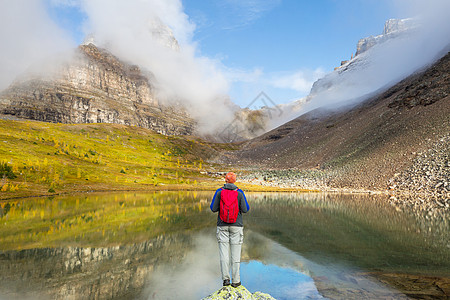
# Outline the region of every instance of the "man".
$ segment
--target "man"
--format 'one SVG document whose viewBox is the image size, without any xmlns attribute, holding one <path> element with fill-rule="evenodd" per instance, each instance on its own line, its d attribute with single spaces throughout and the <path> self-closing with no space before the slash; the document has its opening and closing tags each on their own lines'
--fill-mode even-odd
<svg viewBox="0 0 450 300">
<path fill-rule="evenodd" d="M 223 284 L 224 287 L 230 285 L 230 253 L 231 255 L 232 282 L 231 287 L 237 287 L 241 285 L 240 276 L 240 266 L 241 248 L 243 241 L 243 222 L 242 213 L 248 212 L 250 208 L 246 198 L 244 192 L 235 185 L 236 179 L 236 173 L 230 172 L 226 174 L 224 186 L 216 191 L 211 203 L 210 208 L 212 212 L 219 212 L 217 222 L 217 232 L 216 234 L 219 246 L 220 261 Z"/>
</svg>

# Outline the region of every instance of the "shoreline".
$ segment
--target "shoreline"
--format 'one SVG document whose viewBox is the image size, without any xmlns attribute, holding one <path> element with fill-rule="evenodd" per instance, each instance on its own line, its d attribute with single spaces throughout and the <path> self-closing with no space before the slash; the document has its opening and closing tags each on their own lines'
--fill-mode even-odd
<svg viewBox="0 0 450 300">
<path fill-rule="evenodd" d="M 205 184 L 200 183 L 196 186 L 190 185 L 175 185 L 167 184 L 156 186 L 143 186 L 132 188 L 123 188 L 113 187 L 104 189 L 68 189 L 68 190 L 56 193 L 52 193 L 43 191 L 36 193 L 32 193 L 18 194 L 13 191 L 11 195 L 0 194 L 0 201 L 9 201 L 26 198 L 35 198 L 59 196 L 74 194 L 89 193 L 99 193 L 132 192 L 142 192 L 165 191 L 214 191 L 223 184 L 222 180 L 215 182 L 209 182 Z M 243 182 L 240 186 L 248 192 L 306 192 L 304 193 L 313 192 L 327 192 L 325 191 L 307 189 L 293 188 L 271 187 L 267 187 L 260 185 L 256 185 Z"/>
<path fill-rule="evenodd" d="M 406 191 L 397 191 L 387 190 L 358 188 L 348 187 L 334 187 L 323 184 L 310 184 L 300 181 L 294 182 L 291 178 L 289 183 L 282 178 L 275 180 L 265 180 L 256 176 L 254 179 L 248 179 L 256 173 L 251 173 L 240 177 L 244 179 L 237 181 L 237 185 L 246 191 L 251 192 L 277 192 L 334 193 L 357 194 L 384 195 L 394 197 L 413 197 L 415 196 L 433 198 L 437 196 L 433 194 L 419 194 Z M 101 188 L 92 188 L 91 186 L 75 185 L 75 188 L 68 188 L 64 191 L 53 193 L 44 190 L 28 193 L 23 193 L 23 190 L 19 192 L 4 192 L 0 193 L 0 201 L 22 198 L 29 198 L 55 196 L 78 193 L 103 193 L 110 192 L 169 191 L 214 191 L 224 183 L 220 178 L 215 181 L 210 181 L 200 182 L 195 185 L 191 184 L 158 184 L 157 186 L 149 185 L 140 185 L 133 188 L 116 186 L 112 185 Z"/>
<path fill-rule="evenodd" d="M 281 188 L 299 188 L 309 190 L 316 190 L 320 192 L 365 194 L 376 195 L 385 195 L 387 202 L 395 206 L 401 208 L 405 206 L 415 210 L 426 211 L 444 211 L 450 209 L 450 192 L 443 192 L 430 189 L 423 189 L 421 190 L 413 189 L 413 185 L 408 188 L 400 189 L 387 186 L 386 189 L 369 189 L 365 188 L 344 186 L 345 187 L 333 186 L 333 182 L 329 180 L 330 175 L 326 171 L 312 170 L 274 170 L 256 171 L 248 170 L 245 175 L 241 175 L 241 180 L 250 184 L 258 184 L 262 186 Z"/>
<path fill-rule="evenodd" d="M 304 176 L 304 171 L 300 177 L 292 176 L 274 176 L 275 173 L 292 172 L 291 170 L 281 170 L 279 171 L 270 170 L 266 171 L 240 171 L 245 174 L 240 175 L 238 186 L 247 192 L 284 192 L 307 193 L 363 194 L 384 196 L 386 202 L 399 209 L 413 209 L 414 211 L 435 213 L 444 212 L 450 208 L 450 200 L 443 197 L 438 197 L 434 194 L 430 193 L 411 193 L 411 191 L 370 189 L 347 187 L 335 187 L 325 184 L 321 178 Z M 26 192 L 22 190 L 14 192 L 0 192 L 0 202 L 5 202 L 28 198 L 38 198 L 60 196 L 85 193 L 144 192 L 163 191 L 214 191 L 223 184 L 222 176 L 222 172 L 208 172 L 211 177 L 209 181 L 200 181 L 196 185 L 190 184 L 159 184 L 156 186 L 152 185 L 124 186 L 107 185 L 101 183 L 96 186 L 90 185 L 73 184 L 66 188 L 60 192 L 52 193 L 38 186 Z M 268 178 L 266 174 L 268 171 L 272 176 Z"/>
</svg>

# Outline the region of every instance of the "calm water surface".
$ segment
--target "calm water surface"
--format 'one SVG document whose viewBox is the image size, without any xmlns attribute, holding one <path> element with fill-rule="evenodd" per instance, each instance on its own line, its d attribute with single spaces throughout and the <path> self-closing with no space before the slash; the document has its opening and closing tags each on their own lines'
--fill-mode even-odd
<svg viewBox="0 0 450 300">
<path fill-rule="evenodd" d="M 152 192 L 137 193 L 80 194 L 76 195 L 0 202 L 0 299 L 84 299 L 89 298 L 110 299 L 200 299 L 221 287 L 218 249 L 215 237 L 215 224 L 217 216 L 208 209 L 213 192 Z M 275 193 L 247 193 L 251 209 L 244 217 L 245 236 L 242 254 L 241 281 L 251 292 L 260 291 L 270 294 L 277 299 L 338 299 L 418 297 L 422 295 L 441 297 L 450 286 L 450 214 L 417 213 L 402 211 L 391 206 L 384 199 L 366 195 Z"/>
</svg>

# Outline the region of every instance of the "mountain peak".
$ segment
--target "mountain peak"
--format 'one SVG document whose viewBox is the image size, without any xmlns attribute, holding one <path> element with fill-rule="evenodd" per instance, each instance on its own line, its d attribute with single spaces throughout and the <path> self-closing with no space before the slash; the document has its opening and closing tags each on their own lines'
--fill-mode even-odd
<svg viewBox="0 0 450 300">
<path fill-rule="evenodd" d="M 21 118 L 50 122 L 69 123 L 114 123 L 137 126 L 152 129 L 162 134 L 191 134 L 195 123 L 187 114 L 183 108 L 164 105 L 160 102 L 155 94 L 151 72 L 147 74 L 142 73 L 139 67 L 122 61 L 106 50 L 97 47 L 91 43 L 78 46 L 77 53 L 70 62 L 58 66 L 56 74 L 50 78 L 40 75 L 29 77 L 17 81 L 7 89 L 0 94 L 0 113 Z"/>
<path fill-rule="evenodd" d="M 359 40 L 357 44 L 357 50 L 355 56 L 359 55 L 364 52 L 376 45 L 398 36 L 404 34 L 417 27 L 416 21 L 410 17 L 405 19 L 390 19 L 385 22 L 384 26 L 383 33 L 379 35 L 366 37 Z"/>
</svg>

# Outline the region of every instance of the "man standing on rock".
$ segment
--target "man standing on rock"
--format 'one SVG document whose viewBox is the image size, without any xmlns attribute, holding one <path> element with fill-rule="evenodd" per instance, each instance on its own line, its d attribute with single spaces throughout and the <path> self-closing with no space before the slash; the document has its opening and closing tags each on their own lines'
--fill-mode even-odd
<svg viewBox="0 0 450 300">
<path fill-rule="evenodd" d="M 242 213 L 248 212 L 250 208 L 246 198 L 244 192 L 235 185 L 236 179 L 236 173 L 230 172 L 226 174 L 224 186 L 216 191 L 211 203 L 210 208 L 212 212 L 219 212 L 217 222 L 217 232 L 216 234 L 219 246 L 220 261 L 223 284 L 224 287 L 230 285 L 230 262 L 232 271 L 232 287 L 237 287 L 241 285 L 240 276 L 240 266 L 241 248 L 243 241 L 243 220 Z M 231 255 L 231 263 L 230 260 L 230 253 Z"/>
</svg>

